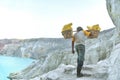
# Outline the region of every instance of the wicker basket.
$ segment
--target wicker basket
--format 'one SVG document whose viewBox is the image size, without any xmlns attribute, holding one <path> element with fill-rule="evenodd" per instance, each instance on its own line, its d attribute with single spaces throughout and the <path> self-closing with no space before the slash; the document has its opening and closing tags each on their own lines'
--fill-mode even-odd
<svg viewBox="0 0 120 80">
<path fill-rule="evenodd" d="M 65 39 L 69 39 L 72 38 L 72 33 L 73 35 L 72 30 L 65 30 L 67 31 L 63 31 L 62 34 L 63 35 Z"/>
<path fill-rule="evenodd" d="M 90 38 L 97 38 L 98 36 L 100 31 L 98 30 L 88 30 L 90 33 L 91 34 L 87 37 Z"/>
</svg>

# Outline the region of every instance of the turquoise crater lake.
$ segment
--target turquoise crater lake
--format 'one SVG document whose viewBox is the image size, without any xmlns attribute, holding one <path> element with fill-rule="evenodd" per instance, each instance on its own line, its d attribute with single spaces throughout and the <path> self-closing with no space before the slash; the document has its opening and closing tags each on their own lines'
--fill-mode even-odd
<svg viewBox="0 0 120 80">
<path fill-rule="evenodd" d="M 22 70 L 27 67 L 34 61 L 35 61 L 35 60 L 28 58 L 22 58 L 14 57 L 0 56 L 0 80 L 10 80 L 7 78 L 9 74 L 13 72 L 17 72 L 21 70 Z"/>
</svg>

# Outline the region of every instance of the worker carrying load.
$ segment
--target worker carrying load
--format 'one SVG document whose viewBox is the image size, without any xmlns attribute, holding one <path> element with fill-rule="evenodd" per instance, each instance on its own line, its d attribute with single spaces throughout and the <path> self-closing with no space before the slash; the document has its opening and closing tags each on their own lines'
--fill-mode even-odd
<svg viewBox="0 0 120 80">
<path fill-rule="evenodd" d="M 99 26 L 99 24 L 98 24 L 91 26 L 87 26 L 88 30 L 86 31 L 90 32 L 90 36 L 89 34 L 88 38 L 97 38 L 101 29 Z"/>
<path fill-rule="evenodd" d="M 72 26 L 72 23 L 71 23 L 64 25 L 62 29 L 62 32 L 61 32 L 65 39 L 69 39 L 72 38 L 73 30 L 71 26 Z"/>
<path fill-rule="evenodd" d="M 91 27 L 87 27 L 90 29 L 86 30 L 85 30 L 80 26 L 77 27 L 76 32 L 77 33 L 73 34 L 72 41 L 72 52 L 74 55 L 76 49 L 77 57 L 77 61 L 76 59 L 77 63 L 77 70 L 76 71 L 77 75 L 76 73 L 77 77 L 81 77 L 84 76 L 81 71 L 83 67 L 85 59 L 85 51 L 86 53 L 85 41 L 88 39 L 92 39 L 88 37 L 91 37 L 92 35 L 92 38 L 97 36 L 94 36 L 94 34 L 90 32 L 92 31 L 100 31 L 99 25 L 95 25 Z"/>
<path fill-rule="evenodd" d="M 83 30 L 83 31 L 85 35 L 86 37 L 87 35 L 87 37 L 92 39 L 93 38 L 97 38 L 101 29 L 99 26 L 99 24 L 96 24 L 92 26 L 87 26 L 88 30 Z M 65 39 L 69 39 L 72 38 L 73 34 L 72 23 L 67 23 L 69 24 L 65 24 L 62 29 L 62 32 L 61 32 Z"/>
<path fill-rule="evenodd" d="M 73 31 L 71 25 L 72 27 L 72 23 L 71 23 L 64 25 L 64 26 L 62 30 L 62 34 L 66 40 L 67 39 L 72 38 L 71 41 L 72 39 L 72 53 L 74 54 L 75 53 L 74 48 L 75 48 L 78 55 L 76 62 L 77 60 L 77 71 L 76 69 L 77 73 L 77 77 L 82 77 L 83 75 L 81 72 L 84 62 L 85 58 L 84 60 L 85 50 L 85 40 L 93 38 L 97 38 L 99 31 L 100 33 L 100 28 L 98 24 L 91 26 L 93 27 L 88 26 L 88 28 L 87 26 L 88 30 L 84 30 L 81 26 L 78 26 L 75 32 L 75 34 L 73 34 Z M 74 45 L 75 43 L 75 47 Z"/>
</svg>

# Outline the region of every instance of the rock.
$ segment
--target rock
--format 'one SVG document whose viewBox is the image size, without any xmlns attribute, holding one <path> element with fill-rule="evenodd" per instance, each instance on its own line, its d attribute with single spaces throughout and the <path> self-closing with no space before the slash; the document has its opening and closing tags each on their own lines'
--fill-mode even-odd
<svg viewBox="0 0 120 80">
<path fill-rule="evenodd" d="M 120 46 L 120 7 L 119 9 L 120 4 L 120 0 L 106 0 L 107 9 L 110 16 L 113 22 L 116 27 L 116 29 L 114 35 L 112 39 L 114 44 L 114 46 L 109 59 L 110 63 L 110 66 L 108 71 L 109 75 L 107 80 L 119 80 L 120 78 L 120 74 L 119 76 L 120 73 L 119 68 L 120 70 L 119 66 L 120 66 L 119 60 L 120 62 L 120 55 L 119 57 L 120 48 L 119 50 Z"/>
</svg>

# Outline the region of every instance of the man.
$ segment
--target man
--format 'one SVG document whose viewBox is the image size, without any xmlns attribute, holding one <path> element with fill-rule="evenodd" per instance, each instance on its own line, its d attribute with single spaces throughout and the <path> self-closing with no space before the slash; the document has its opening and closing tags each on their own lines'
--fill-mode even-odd
<svg viewBox="0 0 120 80">
<path fill-rule="evenodd" d="M 84 60 L 85 48 L 85 41 L 87 38 L 85 35 L 85 33 L 90 34 L 90 32 L 86 32 L 82 30 L 84 29 L 81 27 L 77 27 L 77 31 L 74 35 L 72 41 L 72 52 L 74 55 L 74 42 L 76 42 L 76 44 L 75 48 L 78 56 L 77 61 L 77 77 L 82 77 L 83 75 L 81 72 L 81 71 L 83 64 Z"/>
</svg>

